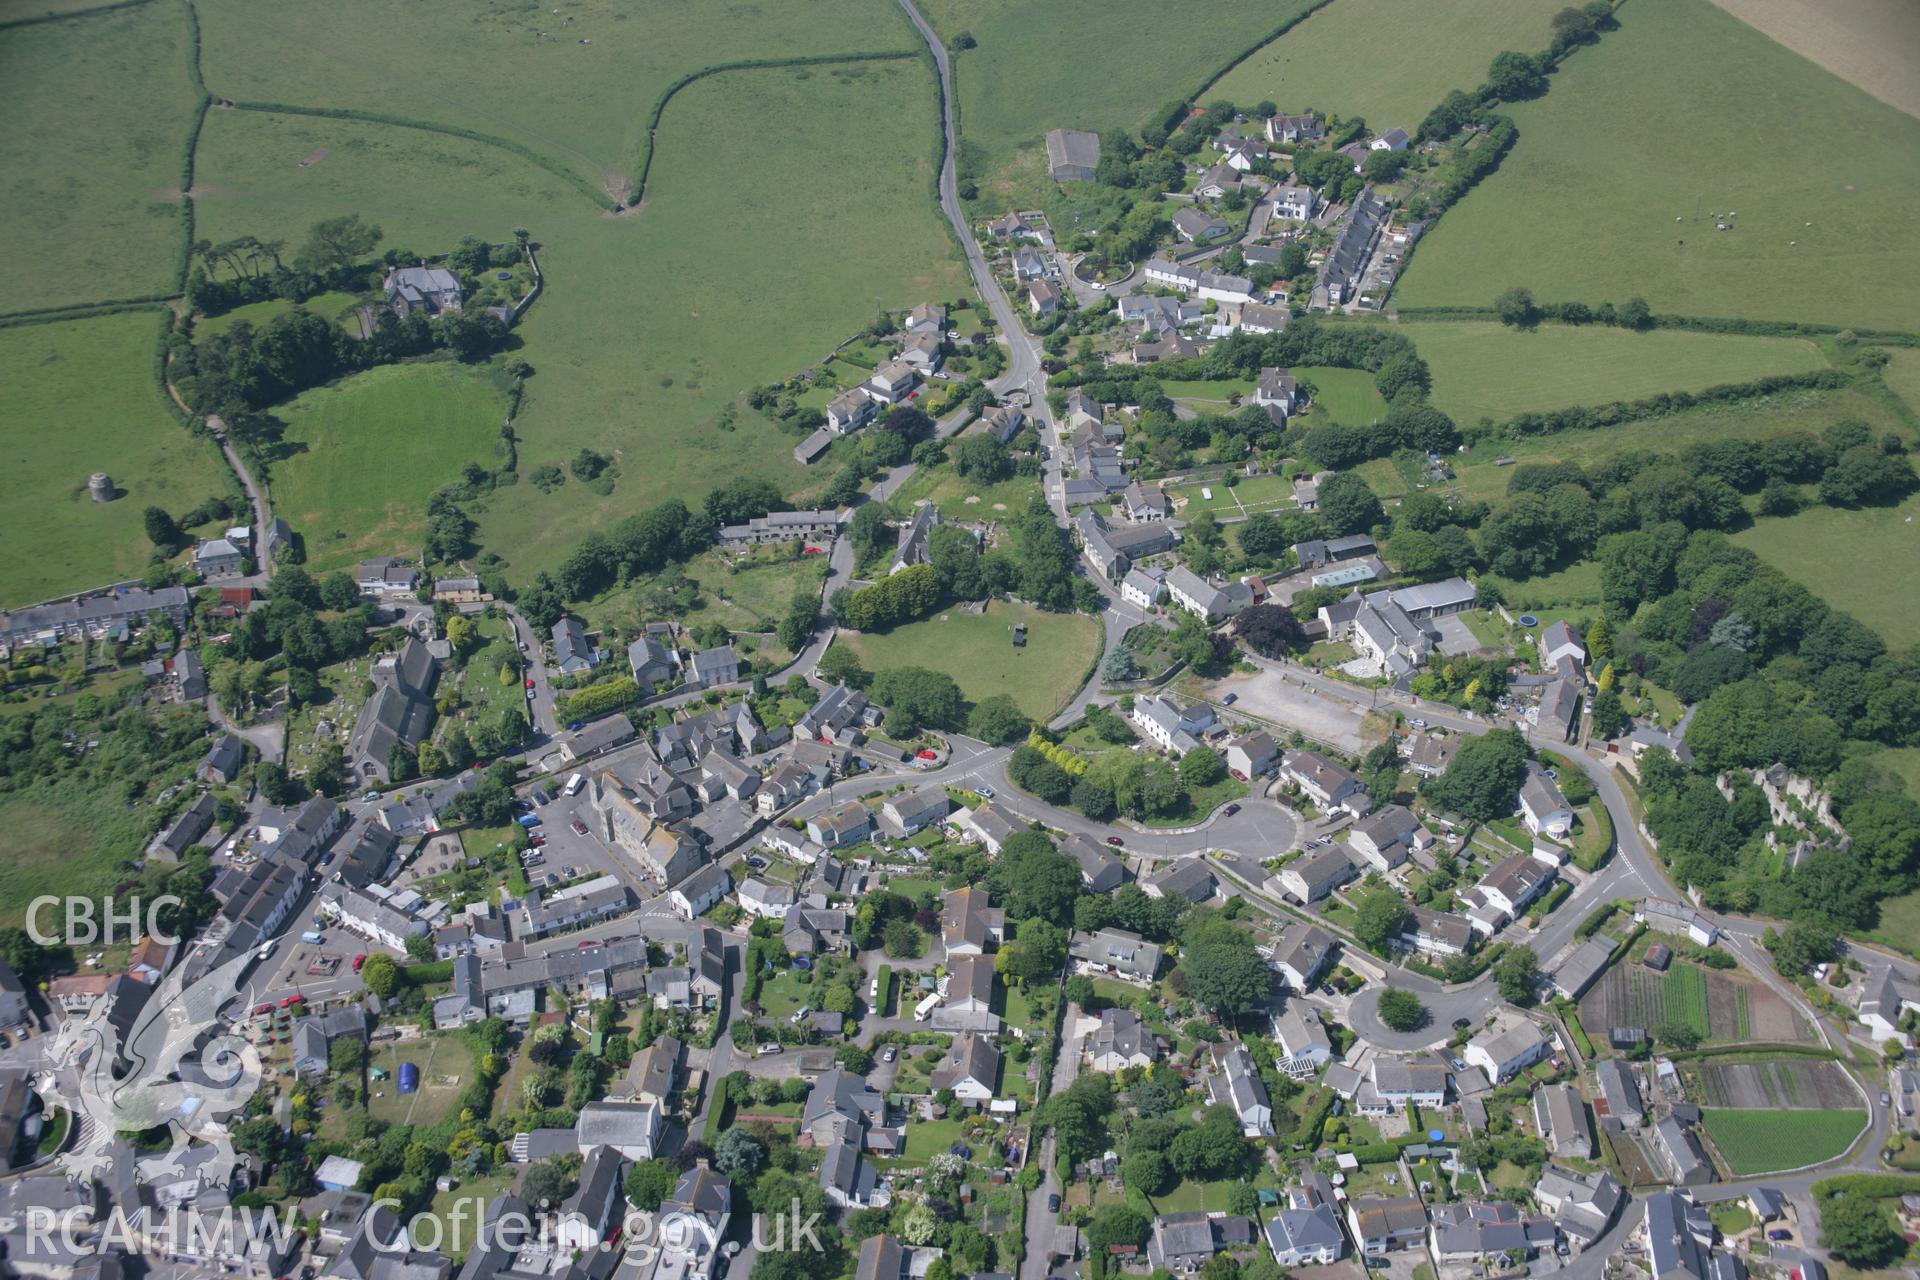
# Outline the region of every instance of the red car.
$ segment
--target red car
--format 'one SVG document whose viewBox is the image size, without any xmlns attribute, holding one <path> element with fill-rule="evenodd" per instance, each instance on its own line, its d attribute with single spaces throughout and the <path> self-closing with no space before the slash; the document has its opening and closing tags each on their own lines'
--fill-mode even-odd
<svg viewBox="0 0 1920 1280">
<path fill-rule="evenodd" d="M 570 825 L 575 834 L 584 836 L 588 834 L 588 830 L 585 824 L 580 820 L 575 818 Z"/>
<path fill-rule="evenodd" d="M 289 1008 L 304 1002 L 304 996 L 296 994 L 284 998 L 280 1003 L 280 1008 L 284 1009 Z"/>
<path fill-rule="evenodd" d="M 357 953 L 352 960 L 352 970 L 356 973 L 360 972 L 368 958 L 368 953 Z"/>
<path fill-rule="evenodd" d="M 524 679 L 524 687 L 528 689 L 533 689 L 535 686 L 535 681 L 531 676 Z"/>
<path fill-rule="evenodd" d="M 267 1002 L 255 1007 L 253 1011 L 254 1015 L 270 1015 L 274 1010 L 274 1006 L 271 1002 Z"/>
<path fill-rule="evenodd" d="M 929 749 L 924 749 L 917 752 L 917 758 L 925 760 L 937 760 L 938 754 L 935 750 Z"/>
<path fill-rule="evenodd" d="M 824 548 L 809 546 L 803 547 L 803 554 L 808 555 L 821 555 L 826 553 Z"/>
<path fill-rule="evenodd" d="M 530 839 L 529 844 L 531 848 L 542 848 L 547 842 L 545 836 L 537 835 Z"/>
<path fill-rule="evenodd" d="M 1110 836 L 1106 838 L 1105 843 L 1114 847 L 1122 847 L 1124 843 L 1121 837 L 1115 836 Z"/>
</svg>

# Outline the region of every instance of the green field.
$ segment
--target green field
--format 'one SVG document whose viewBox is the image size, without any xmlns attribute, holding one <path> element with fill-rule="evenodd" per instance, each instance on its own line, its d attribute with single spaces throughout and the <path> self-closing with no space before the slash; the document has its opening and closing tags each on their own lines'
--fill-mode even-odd
<svg viewBox="0 0 1920 1280">
<path fill-rule="evenodd" d="M 744 411 L 735 425 L 718 417 L 742 389 L 797 373 L 872 318 L 876 301 L 894 307 L 955 296 L 964 277 L 930 196 L 933 97 L 922 64 L 905 61 L 789 71 L 749 71 L 702 80 L 677 97 L 663 124 L 646 207 L 625 217 L 606 217 L 572 189 L 507 152 L 455 138 L 330 120 L 218 111 L 206 130 L 201 171 L 225 196 L 202 205 L 202 233 L 216 238 L 245 232 L 299 238 L 314 218 L 361 209 L 386 230 L 387 242 L 425 253 L 472 233 L 502 238 L 517 225 L 533 230 L 551 287 L 516 329 L 520 355 L 535 367 L 516 426 L 523 468 L 569 459 L 584 445 L 613 455 L 623 472 L 610 499 L 569 484 L 546 496 L 524 484 L 475 513 L 483 543 L 508 558 L 516 581 L 559 563 L 582 534 L 670 496 L 694 502 L 710 487 L 738 475 L 767 478 L 791 492 L 826 479 L 791 461 L 796 436 Z M 877 115 L 897 123 L 903 146 L 874 150 L 860 122 Z M 778 217 L 739 217 L 780 191 Z M 859 200 L 848 201 L 840 176 L 857 167 L 862 175 Z M 301 170 L 295 162 L 321 145 L 332 148 L 325 161 Z M 778 132 L 754 127 L 777 118 Z"/>
<path fill-rule="evenodd" d="M 1736 1175 L 1748 1176 L 1800 1167 L 1832 1159 L 1844 1153 L 1868 1121 L 1863 1111 L 1765 1110 L 1708 1108 L 1703 1110 L 1703 1124 L 1725 1161 Z"/>
<path fill-rule="evenodd" d="M 837 643 L 848 643 L 870 671 L 907 666 L 921 666 L 951 674 L 969 700 L 976 702 L 997 694 L 1009 694 L 1028 716 L 1042 720 L 1054 714 L 1078 688 L 1093 659 L 1099 634 L 1097 626 L 1084 615 L 1045 612 L 1027 605 L 995 602 L 978 614 L 955 607 L 885 633 L 843 633 Z M 1017 621 L 1028 624 L 1028 640 L 1024 650 L 1012 647 L 1011 628 Z"/>
<path fill-rule="evenodd" d="M 1747 548 L 1833 605 L 1848 612 L 1876 630 L 1897 650 L 1920 642 L 1920 610 L 1914 606 L 1920 592 L 1920 496 L 1914 496 L 1897 506 L 1848 509 L 1814 505 L 1790 517 L 1762 520 L 1733 536 L 1733 541 Z"/>
<path fill-rule="evenodd" d="M 233 486 L 213 444 L 192 435 L 166 412 L 152 376 L 152 354 L 159 318 L 149 311 L 58 323 L 0 329 L 0 459 L 9 477 L 7 502 L 0 509 L 0 603 L 18 605 L 141 575 L 151 552 L 142 516 L 148 505 L 162 506 L 176 516 Z M 88 476 L 97 469 L 108 472 L 124 495 L 106 505 L 93 502 L 87 491 Z"/>
<path fill-rule="evenodd" d="M 369 1096 L 368 1110 L 374 1117 L 391 1123 L 410 1123 L 416 1126 L 432 1126 L 445 1116 L 471 1079 L 474 1064 L 472 1049 L 465 1038 L 456 1034 L 442 1034 L 416 1040 L 375 1046 L 369 1056 L 369 1065 L 383 1067 L 388 1073 L 386 1080 L 370 1081 L 370 1091 L 384 1096 Z M 397 1092 L 397 1068 L 402 1061 L 412 1062 L 419 1068 L 419 1086 L 415 1093 L 403 1096 Z"/>
<path fill-rule="evenodd" d="M 1337 0 L 1236 67 L 1213 91 L 1244 109 L 1261 100 L 1272 100 L 1287 114 L 1312 109 L 1345 117 L 1363 116 L 1375 133 L 1399 126 L 1411 134 L 1429 111 L 1453 89 L 1471 90 L 1484 80 L 1491 58 L 1501 50 L 1536 51 L 1549 44 L 1548 19 L 1558 6 L 1555 0 L 1451 0 L 1440 22 L 1427 0 Z"/>
<path fill-rule="evenodd" d="M 922 500 L 934 501 L 945 518 L 975 521 L 1005 520 L 1025 510 L 1033 497 L 1040 495 L 1041 487 L 1038 477 L 1012 476 L 1005 480 L 986 484 L 961 476 L 948 465 L 933 468 L 921 467 L 893 493 L 889 502 L 897 509 L 907 513 Z"/>
<path fill-rule="evenodd" d="M 1704 0 L 1670 0 L 1620 10 L 1621 28 L 1566 62 L 1545 98 L 1511 108 L 1521 137 L 1499 170 L 1445 215 L 1413 258 L 1396 296 L 1401 305 L 1489 304 L 1507 286 L 1527 286 L 1542 300 L 1620 301 L 1642 294 L 1657 312 L 1795 320 L 1855 326 L 1913 328 L 1920 287 L 1920 246 L 1910 234 L 1912 208 L 1920 195 L 1920 123 L 1799 57 Z M 1737 230 L 1715 231 L 1714 214 L 1734 213 Z"/>
<path fill-rule="evenodd" d="M 8 176 L 8 197 L 0 206 L 0 236 L 15 247 L 0 290 L 0 313 L 171 292 L 182 238 L 177 189 L 182 173 L 182 150 L 197 99 L 189 83 L 187 26 L 178 6 L 157 3 L 106 14 L 5 32 L 4 76 L 0 76 L 0 114 L 10 122 L 0 149 L 0 165 Z"/>
<path fill-rule="evenodd" d="M 1904 348 L 1889 351 L 1890 361 L 1882 372 L 1887 383 L 1916 413 L 1920 413 L 1920 350 Z"/>
<path fill-rule="evenodd" d="M 1364 370 L 1328 367 L 1298 367 L 1291 370 L 1295 379 L 1313 384 L 1316 392 L 1309 415 L 1310 422 L 1325 418 L 1351 426 L 1370 425 L 1384 418 L 1387 406 L 1375 383 L 1373 374 Z"/>
<path fill-rule="evenodd" d="M 1899 896 L 1882 899 L 1878 905 L 1878 921 L 1875 929 L 1858 933 L 1860 938 L 1911 955 L 1920 954 L 1920 891 L 1913 891 Z M 1899 774 L 1906 779 L 1909 795 L 1920 795 L 1920 747 L 1881 753 L 1873 757 L 1874 763 Z"/>
<path fill-rule="evenodd" d="M 128 861 L 139 856 L 152 830 L 151 809 L 130 809 L 116 797 L 75 786 L 41 787 L 0 799 L 0 862 L 8 871 L 0 881 L 0 926 L 20 927 L 30 902 L 43 895 L 103 895 L 112 890 Z"/>
<path fill-rule="evenodd" d="M 1489 322 L 1410 322 L 1401 327 L 1433 370 L 1432 402 L 1460 422 L 1489 417 L 1500 420 L 1519 413 L 1637 398 L 1670 391 L 1697 391 L 1712 385 L 1750 381 L 1768 375 L 1808 372 L 1827 366 L 1816 344 L 1806 339 L 1733 336 L 1676 330 L 1637 332 L 1597 326 L 1544 325 L 1534 330 L 1520 330 Z"/>
<path fill-rule="evenodd" d="M 197 5 L 204 34 L 203 73 L 213 92 L 227 98 L 326 107 L 344 106 L 469 129 L 525 145 L 608 191 L 624 191 L 638 174 L 649 116 L 660 93 L 681 76 L 707 66 L 747 59 L 915 49 L 919 44 L 897 6 L 882 0 L 850 0 L 830 5 L 793 5 L 737 0 L 721 9 L 656 0 L 569 0 L 560 7 L 494 1 L 425 0 L 397 8 L 369 0 L 263 10 L 242 0 L 205 0 Z M 331 153 L 311 166 L 319 171 L 336 158 Z M 918 150 L 925 135 L 904 133 Z M 421 74 L 426 61 L 443 72 Z"/>
<path fill-rule="evenodd" d="M 1207 485 L 1184 486 L 1169 491 L 1170 496 L 1183 505 L 1179 514 L 1186 519 L 1208 511 L 1220 518 L 1238 517 L 1254 511 L 1268 511 L 1292 504 L 1292 483 L 1279 475 L 1244 478 L 1236 485 L 1229 487 L 1220 480 Z M 1211 500 L 1202 496 L 1203 488 L 1212 494 Z"/>
<path fill-rule="evenodd" d="M 1269 6 L 1251 6 L 1231 0 L 1194 0 L 1174 13 L 1147 0 L 1058 0 L 1039 6 L 1020 0 L 930 0 L 919 8 L 949 45 L 962 32 L 973 35 L 978 47 L 953 53 L 964 166 L 981 177 L 976 213 L 999 213 L 1009 206 L 1049 206 L 1053 216 L 1096 193 L 1090 183 L 1053 184 L 1045 173 L 1043 137 L 1052 128 L 1135 129 L 1164 104 L 1195 92 L 1209 76 L 1306 6 L 1306 0 L 1284 0 Z M 1099 32 L 1097 47 L 1087 42 L 1092 32 Z"/>
<path fill-rule="evenodd" d="M 1708 999 L 1705 970 L 1686 963 L 1674 963 L 1664 978 L 1663 995 L 1666 1023 L 1691 1026 L 1704 1041 L 1712 1035 L 1708 1015 Z"/>
<path fill-rule="evenodd" d="M 310 569 L 324 572 L 375 554 L 412 554 L 418 547 L 427 500 L 434 490 L 457 478 L 463 463 L 490 464 L 505 401 L 483 372 L 448 362 L 384 366 L 305 393 L 277 412 L 287 424 L 285 439 L 297 451 L 272 465 L 275 511 L 304 533 Z M 521 488 L 495 495 L 495 503 L 518 501 Z"/>
</svg>

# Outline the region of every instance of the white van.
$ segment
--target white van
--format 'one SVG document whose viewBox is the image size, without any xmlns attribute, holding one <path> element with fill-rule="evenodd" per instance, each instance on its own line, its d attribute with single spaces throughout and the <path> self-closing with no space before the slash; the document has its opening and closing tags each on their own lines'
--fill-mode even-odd
<svg viewBox="0 0 1920 1280">
<path fill-rule="evenodd" d="M 569 779 L 563 788 L 563 794 L 569 797 L 576 795 L 584 784 L 584 776 L 580 773 L 575 773 Z"/>
</svg>

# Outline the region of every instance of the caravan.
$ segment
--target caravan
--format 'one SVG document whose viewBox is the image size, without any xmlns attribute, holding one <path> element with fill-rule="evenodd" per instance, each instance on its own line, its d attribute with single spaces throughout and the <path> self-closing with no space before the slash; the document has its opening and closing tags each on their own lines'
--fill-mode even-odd
<svg viewBox="0 0 1920 1280">
<path fill-rule="evenodd" d="M 914 1020 L 922 1022 L 927 1021 L 931 1015 L 932 1011 L 940 1004 L 942 997 L 936 992 L 928 995 L 916 1006 L 914 1013 Z"/>
</svg>

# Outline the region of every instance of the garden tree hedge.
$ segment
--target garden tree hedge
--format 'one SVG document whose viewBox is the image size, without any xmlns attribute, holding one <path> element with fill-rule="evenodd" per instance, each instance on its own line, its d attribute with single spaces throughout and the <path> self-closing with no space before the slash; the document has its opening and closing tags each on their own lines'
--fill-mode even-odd
<svg viewBox="0 0 1920 1280">
<path fill-rule="evenodd" d="M 1279 658 L 1305 648 L 1306 640 L 1300 623 L 1289 608 L 1278 605 L 1256 605 L 1242 611 L 1235 619 L 1235 629 L 1238 636 L 1252 650 L 1263 657 Z"/>
<path fill-rule="evenodd" d="M 1410 914 L 1407 902 L 1399 893 L 1388 887 L 1382 886 L 1366 892 L 1359 904 L 1353 929 L 1354 936 L 1371 951 L 1384 955 L 1406 926 Z"/>
<path fill-rule="evenodd" d="M 1531 1006 L 1536 1002 L 1540 968 L 1538 957 L 1531 947 L 1522 942 L 1510 946 L 1494 965 L 1496 984 L 1503 998 L 1511 1003 L 1524 1007 Z"/>
<path fill-rule="evenodd" d="M 1021 831 L 1004 842 L 1001 853 L 989 873 L 987 885 L 1010 919 L 1043 921 L 1060 928 L 1073 927 L 1075 904 L 1081 894 L 1081 877 L 1077 862 L 1058 851 L 1043 831 Z"/>
<path fill-rule="evenodd" d="M 835 618 L 841 625 L 854 630 L 883 630 L 924 617 L 940 606 L 942 596 L 937 572 L 931 564 L 920 564 L 890 575 L 867 587 L 856 590 L 842 588 L 834 592 L 830 602 Z"/>
<path fill-rule="evenodd" d="M 1865 1194 L 1847 1193 L 1820 1205 L 1821 1245 L 1850 1266 L 1866 1269 L 1888 1266 L 1906 1254 L 1906 1241 L 1895 1225 L 1885 1205 Z"/>
<path fill-rule="evenodd" d="M 1399 1032 L 1412 1032 L 1427 1022 L 1428 1013 L 1423 1003 L 1411 991 L 1397 988 L 1388 988 L 1382 992 L 1378 1002 L 1378 1009 L 1381 1020 L 1389 1029 Z"/>
<path fill-rule="evenodd" d="M 1384 514 L 1378 499 L 1360 476 L 1351 472 L 1341 472 L 1322 483 L 1319 490 L 1320 515 L 1330 537 L 1367 532 L 1384 521 Z"/>
<path fill-rule="evenodd" d="M 636 1208 L 647 1211 L 656 1210 L 674 1188 L 676 1177 L 671 1166 L 664 1158 L 635 1162 L 624 1182 L 624 1191 L 629 1202 Z"/>
<path fill-rule="evenodd" d="M 899 667 L 880 672 L 871 683 L 874 700 L 888 707 L 886 723 L 889 732 L 910 733 L 920 729 L 959 729 L 965 725 L 965 701 L 957 684 L 946 674 L 917 667 Z"/>
<path fill-rule="evenodd" d="M 1517 730 L 1496 730 L 1477 736 L 1467 736 L 1443 775 L 1427 784 L 1427 796 L 1435 805 L 1484 823 L 1513 814 L 1529 753 L 1525 741 Z"/>
<path fill-rule="evenodd" d="M 1181 970 L 1185 975 L 1189 992 L 1204 1006 L 1223 1018 L 1236 1018 L 1263 1004 L 1272 991 L 1272 974 L 1249 935 L 1226 920 L 1209 914 L 1200 916 L 1183 932 Z"/>
</svg>

